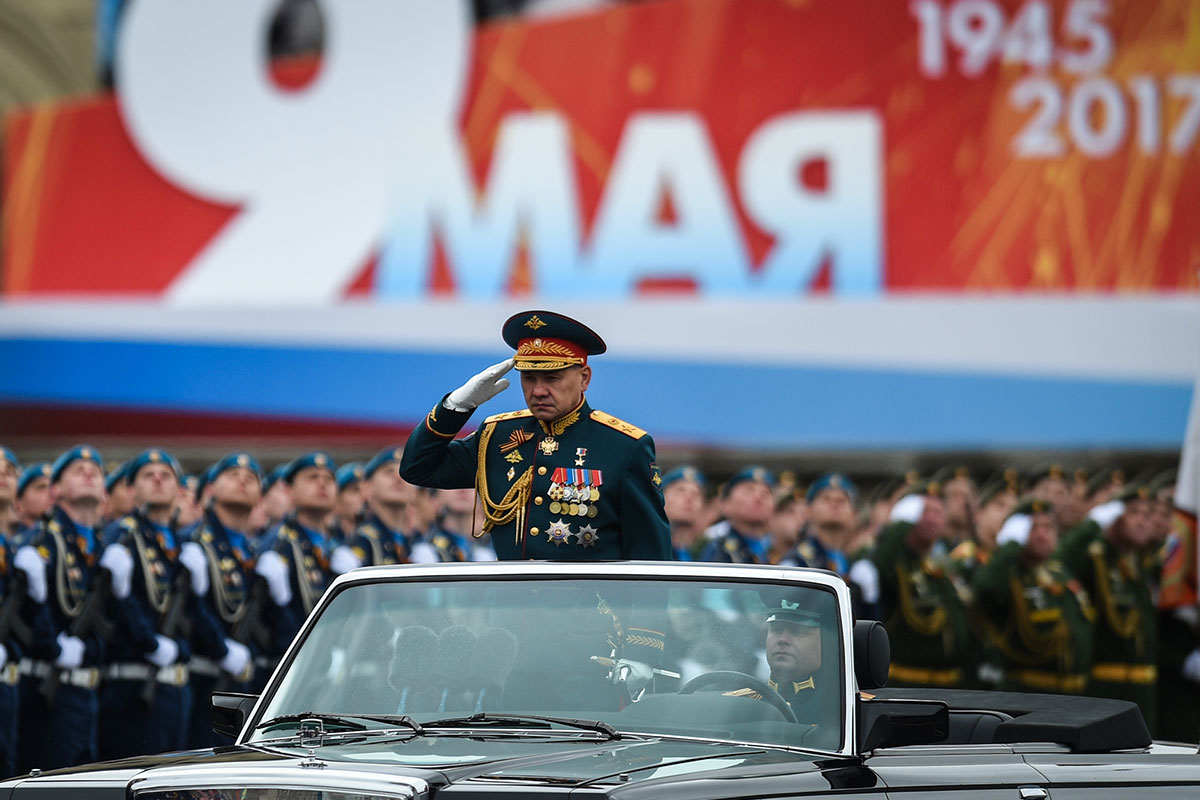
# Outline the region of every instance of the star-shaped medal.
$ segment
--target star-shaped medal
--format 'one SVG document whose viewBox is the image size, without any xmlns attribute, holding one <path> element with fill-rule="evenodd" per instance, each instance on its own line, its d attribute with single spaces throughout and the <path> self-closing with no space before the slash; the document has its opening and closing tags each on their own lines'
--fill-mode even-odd
<svg viewBox="0 0 1200 800">
<path fill-rule="evenodd" d="M 569 524 L 560 518 L 557 522 L 552 522 L 547 531 L 547 538 L 557 546 L 569 541 L 571 533 Z"/>
</svg>

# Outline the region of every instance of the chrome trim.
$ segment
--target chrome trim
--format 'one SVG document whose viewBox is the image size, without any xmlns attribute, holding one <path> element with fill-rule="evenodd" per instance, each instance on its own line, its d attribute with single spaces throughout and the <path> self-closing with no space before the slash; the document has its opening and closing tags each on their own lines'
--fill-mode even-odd
<svg viewBox="0 0 1200 800">
<path fill-rule="evenodd" d="M 142 793 L 189 789 L 282 789 L 305 790 L 321 789 L 338 792 L 393 797 L 399 800 L 415 800 L 428 796 L 429 783 L 421 778 L 377 772 L 354 771 L 331 765 L 318 771 L 307 769 L 298 759 L 294 764 L 266 766 L 232 762 L 201 766 L 162 767 L 143 774 L 130 782 L 129 788 L 135 798 Z"/>
<path fill-rule="evenodd" d="M 851 605 L 848 585 L 835 573 L 824 570 L 795 567 L 687 562 L 626 561 L 606 562 L 494 561 L 452 563 L 395 565 L 362 567 L 340 575 L 329 586 L 288 647 L 266 685 L 237 740 L 238 744 L 247 744 L 265 699 L 273 693 L 282 675 L 281 668 L 291 660 L 299 642 L 304 639 L 336 594 L 353 585 L 421 579 L 446 580 L 524 578 L 557 578 L 646 579 L 681 578 L 734 581 L 738 580 L 817 585 L 833 590 L 837 600 L 842 649 L 844 715 L 841 747 L 834 752 L 844 755 L 854 755 L 857 687 L 853 666 Z"/>
</svg>

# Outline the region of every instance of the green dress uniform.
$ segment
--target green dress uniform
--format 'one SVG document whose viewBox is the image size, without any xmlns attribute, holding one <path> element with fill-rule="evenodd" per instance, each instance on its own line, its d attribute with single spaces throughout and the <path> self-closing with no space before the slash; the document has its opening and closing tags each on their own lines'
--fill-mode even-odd
<svg viewBox="0 0 1200 800">
<path fill-rule="evenodd" d="M 483 532 L 490 532 L 499 559 L 556 559 L 579 560 L 631 559 L 672 560 L 672 550 L 653 438 L 643 430 L 602 411 L 592 410 L 585 399 L 574 411 L 553 422 L 542 422 L 525 410 L 489 416 L 477 431 L 460 440 L 455 438 L 472 414 L 450 410 L 440 402 L 415 431 L 405 448 L 400 468 L 401 476 L 412 484 L 442 488 L 475 488 L 482 501 L 485 515 Z"/>
<path fill-rule="evenodd" d="M 1096 606 L 1096 620 L 1094 636 L 1094 658 L 1088 692 L 1093 695 L 1137 702 L 1150 729 L 1155 730 L 1155 685 L 1157 681 L 1157 644 L 1156 613 L 1140 553 L 1133 551 L 1122 552 L 1112 545 L 1096 522 L 1088 520 L 1065 534 L 1059 550 L 1060 557 L 1069 572 L 1077 576 Z"/>
<path fill-rule="evenodd" d="M 892 662 L 889 674 L 889 686 L 916 686 L 955 687 L 962 686 L 970 672 L 975 651 L 966 612 L 969 590 L 950 576 L 942 564 L 931 555 L 914 553 L 904 542 L 913 524 L 898 520 L 886 526 L 880 535 L 872 558 L 879 572 L 882 616 L 891 641 Z"/>
<path fill-rule="evenodd" d="M 1021 561 L 1022 546 L 1014 541 L 999 546 L 976 574 L 974 584 L 976 607 L 988 639 L 1000 653 L 1004 670 L 1001 690 L 1081 694 L 1086 689 L 1092 658 L 1092 621 L 1095 615 L 1082 585 L 1068 573 L 1058 561 L 1050 560 L 1033 566 Z"/>
</svg>

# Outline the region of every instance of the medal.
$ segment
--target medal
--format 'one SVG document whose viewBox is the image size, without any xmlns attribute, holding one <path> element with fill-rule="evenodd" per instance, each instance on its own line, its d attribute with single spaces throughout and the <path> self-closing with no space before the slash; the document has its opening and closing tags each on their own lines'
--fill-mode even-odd
<svg viewBox="0 0 1200 800">
<path fill-rule="evenodd" d="M 559 446 L 558 442 L 549 435 L 540 442 L 538 446 L 543 455 L 548 456 L 553 455 L 557 450 Z"/>
<path fill-rule="evenodd" d="M 580 467 L 584 466 L 584 460 L 586 456 L 587 452 L 586 448 L 577 448 L 576 452 L 576 456 L 575 465 Z"/>
<path fill-rule="evenodd" d="M 554 501 L 550 503 L 549 508 L 550 513 L 555 514 L 559 514 L 561 511 L 561 505 L 558 501 Z"/>
<path fill-rule="evenodd" d="M 547 530 L 547 538 L 557 546 L 569 541 L 571 533 L 569 524 L 561 519 L 552 523 Z"/>
<path fill-rule="evenodd" d="M 599 498 L 599 490 L 593 486 L 590 491 L 589 496 L 592 503 L 596 502 Z"/>
<path fill-rule="evenodd" d="M 594 547 L 598 538 L 598 533 L 596 529 L 590 525 L 582 525 L 576 536 L 578 544 L 584 547 Z"/>
</svg>

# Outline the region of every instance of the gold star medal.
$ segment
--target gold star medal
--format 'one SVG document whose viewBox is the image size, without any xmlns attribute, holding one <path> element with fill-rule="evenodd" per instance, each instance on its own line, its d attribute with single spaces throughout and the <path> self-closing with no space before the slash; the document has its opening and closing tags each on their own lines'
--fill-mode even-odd
<svg viewBox="0 0 1200 800">
<path fill-rule="evenodd" d="M 558 546 L 568 541 L 571 533 L 569 524 L 560 518 L 558 521 L 552 523 L 547 530 L 548 539 Z"/>
</svg>

